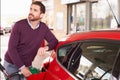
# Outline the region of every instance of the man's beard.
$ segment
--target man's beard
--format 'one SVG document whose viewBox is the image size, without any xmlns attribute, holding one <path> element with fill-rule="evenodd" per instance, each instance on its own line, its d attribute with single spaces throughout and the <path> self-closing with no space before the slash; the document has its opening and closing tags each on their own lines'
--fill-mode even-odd
<svg viewBox="0 0 120 80">
<path fill-rule="evenodd" d="M 28 19 L 31 21 L 35 21 L 39 20 L 39 18 L 34 16 L 35 15 L 29 14 Z"/>
</svg>

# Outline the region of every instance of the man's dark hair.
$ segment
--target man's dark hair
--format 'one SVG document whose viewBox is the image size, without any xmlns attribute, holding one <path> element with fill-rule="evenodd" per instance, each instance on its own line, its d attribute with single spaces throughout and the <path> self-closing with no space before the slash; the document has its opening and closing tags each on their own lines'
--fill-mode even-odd
<svg viewBox="0 0 120 80">
<path fill-rule="evenodd" d="M 40 7 L 41 13 L 45 13 L 46 9 L 45 11 L 45 6 L 39 1 L 35 1 L 31 3 L 37 5 Z"/>
</svg>

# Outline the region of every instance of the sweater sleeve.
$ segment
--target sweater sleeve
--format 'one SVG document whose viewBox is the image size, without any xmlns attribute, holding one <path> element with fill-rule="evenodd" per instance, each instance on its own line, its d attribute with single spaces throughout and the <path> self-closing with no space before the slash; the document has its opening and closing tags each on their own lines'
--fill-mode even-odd
<svg viewBox="0 0 120 80">
<path fill-rule="evenodd" d="M 19 25 L 16 23 L 13 28 L 10 36 L 8 47 L 8 53 L 14 65 L 19 68 L 24 65 L 21 59 L 18 51 L 17 50 L 17 46 L 19 45 L 20 33 L 19 29 Z"/>
<path fill-rule="evenodd" d="M 48 49 L 51 50 L 55 48 L 55 47 L 58 43 L 58 41 L 54 34 L 52 33 L 48 27 L 47 26 L 46 35 L 45 33 L 45 38 L 48 44 L 46 45 L 50 48 Z"/>
</svg>

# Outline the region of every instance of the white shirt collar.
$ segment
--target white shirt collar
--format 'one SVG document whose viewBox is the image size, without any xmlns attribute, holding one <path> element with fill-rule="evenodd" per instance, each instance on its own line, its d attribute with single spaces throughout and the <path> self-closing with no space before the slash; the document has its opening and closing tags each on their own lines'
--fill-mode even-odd
<svg viewBox="0 0 120 80">
<path fill-rule="evenodd" d="M 28 18 L 27 19 L 28 23 L 32 29 L 37 29 L 38 28 L 40 24 L 39 24 L 35 27 L 32 26 Z"/>
</svg>

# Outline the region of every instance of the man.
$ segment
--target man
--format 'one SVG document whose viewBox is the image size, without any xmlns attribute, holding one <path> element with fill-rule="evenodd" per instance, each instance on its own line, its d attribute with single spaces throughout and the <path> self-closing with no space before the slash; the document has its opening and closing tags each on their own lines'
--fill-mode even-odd
<svg viewBox="0 0 120 80">
<path fill-rule="evenodd" d="M 29 14 L 27 19 L 19 20 L 21 21 L 16 22 L 12 30 L 11 35 L 9 40 L 8 49 L 5 55 L 5 59 L 4 66 L 7 72 L 10 74 L 19 70 L 20 70 L 22 74 L 26 77 L 30 76 L 32 74 L 29 70 L 28 67 L 31 66 L 33 60 L 37 53 L 41 55 L 42 55 L 47 51 L 54 49 L 58 42 L 58 41 L 54 35 L 52 33 L 48 27 L 44 23 L 40 21 L 43 16 L 43 15 L 45 12 L 45 7 L 41 2 L 37 1 L 36 1 L 31 4 L 31 5 Z M 44 47 L 39 47 L 42 45 L 44 38 L 48 43 L 49 44 Z M 18 77 L 14 77 L 16 78 L 12 78 L 12 80 L 19 80 Z M 23 80 L 22 78 L 21 80 Z"/>
</svg>

